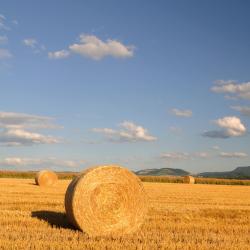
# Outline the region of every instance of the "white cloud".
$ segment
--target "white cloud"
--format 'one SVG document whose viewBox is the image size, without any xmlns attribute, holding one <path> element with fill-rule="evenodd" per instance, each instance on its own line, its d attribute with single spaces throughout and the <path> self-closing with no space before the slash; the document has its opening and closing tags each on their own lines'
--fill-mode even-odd
<svg viewBox="0 0 250 250">
<path fill-rule="evenodd" d="M 8 42 L 8 37 L 6 35 L 2 35 L 1 37 L 0 35 L 0 45 L 7 44 Z"/>
<path fill-rule="evenodd" d="M 244 125 L 238 117 L 233 116 L 231 117 L 226 117 L 216 120 L 215 123 L 222 128 L 226 129 L 227 132 L 229 136 L 240 136 L 244 135 L 246 131 L 246 127 Z"/>
<path fill-rule="evenodd" d="M 54 118 L 45 116 L 41 116 L 23 113 L 7 112 L 1 112 L 0 110 L 0 127 L 13 128 L 36 128 L 34 129 L 43 128 L 51 129 L 56 128 L 60 128 L 60 126 L 54 124 Z"/>
<path fill-rule="evenodd" d="M 66 50 L 59 50 L 61 51 L 50 52 L 48 53 L 48 57 L 51 59 L 59 59 L 66 58 L 70 56 L 70 52 Z"/>
<path fill-rule="evenodd" d="M 42 44 L 38 42 L 35 38 L 27 38 L 23 40 L 22 43 L 26 46 L 30 48 L 31 48 L 34 53 L 40 53 L 42 51 L 46 50 L 46 47 Z"/>
<path fill-rule="evenodd" d="M 240 112 L 241 114 L 246 116 L 250 116 L 250 107 L 244 106 L 232 106 L 231 108 L 235 110 Z"/>
<path fill-rule="evenodd" d="M 187 160 L 192 160 L 200 158 L 204 159 L 209 157 L 209 154 L 206 152 L 195 152 L 191 153 L 183 152 L 166 152 L 168 153 L 164 153 L 159 157 L 161 158 L 168 161 L 172 161 Z"/>
<path fill-rule="evenodd" d="M 167 153 L 163 153 L 161 156 L 162 159 L 168 160 L 172 161 L 172 160 L 176 161 L 177 160 L 186 160 L 190 158 L 190 154 L 185 152 L 169 152 Z"/>
<path fill-rule="evenodd" d="M 173 108 L 170 112 L 174 115 L 180 117 L 185 117 L 187 118 L 192 117 L 193 113 L 191 110 L 182 110 L 175 108 Z"/>
<path fill-rule="evenodd" d="M 213 148 L 211 149 L 216 150 L 220 150 L 220 147 L 217 145 L 211 147 Z"/>
<path fill-rule="evenodd" d="M 0 47 L 0 60 L 4 59 L 8 59 L 12 57 L 12 55 L 8 49 L 1 49 Z"/>
<path fill-rule="evenodd" d="M 203 136 L 214 138 L 225 138 L 242 136 L 245 134 L 247 130 L 245 126 L 241 121 L 240 118 L 233 116 L 229 116 L 231 117 L 224 117 L 213 122 L 218 126 L 223 129 L 221 130 L 217 130 L 207 131 L 203 133 Z"/>
<path fill-rule="evenodd" d="M 182 133 L 183 132 L 182 128 L 176 126 L 172 126 L 168 128 L 170 129 L 169 130 L 174 134 L 178 135 Z"/>
<path fill-rule="evenodd" d="M 35 48 L 38 42 L 37 41 L 35 38 L 26 38 L 28 39 L 24 39 L 23 42 L 24 45 L 32 48 Z"/>
<path fill-rule="evenodd" d="M 195 152 L 193 155 L 194 157 L 199 158 L 208 158 L 209 156 L 210 155 L 206 152 Z"/>
<path fill-rule="evenodd" d="M 43 144 L 50 144 L 59 143 L 59 139 L 56 138 L 52 136 L 47 136 L 37 133 L 31 132 L 21 129 L 3 129 L 0 133 L 0 145 L 7 146 L 22 146 L 26 145 Z"/>
<path fill-rule="evenodd" d="M 236 98 L 246 99 L 250 100 L 250 82 L 247 82 L 239 83 L 236 81 L 231 80 L 227 81 L 221 80 L 217 80 L 219 81 L 215 81 L 215 86 L 212 87 L 211 90 L 216 93 L 221 93 L 230 94 L 233 98 L 237 97 Z"/>
<path fill-rule="evenodd" d="M 53 166 L 60 167 L 66 167 L 73 168 L 80 167 L 86 161 L 82 160 L 65 160 L 59 159 L 52 157 L 46 158 L 40 159 L 42 158 L 34 158 L 16 157 L 8 157 L 0 161 L 0 166 L 3 167 L 17 167 L 38 166 L 43 167 L 43 168 L 48 166 L 49 167 L 55 167 Z"/>
<path fill-rule="evenodd" d="M 97 37 L 93 35 L 87 35 L 83 34 L 81 35 L 80 36 L 80 43 L 76 43 L 69 46 L 70 51 L 95 60 L 99 60 L 107 56 L 111 56 L 117 58 L 125 58 L 132 57 L 134 53 L 134 46 L 127 46 L 116 40 L 108 39 L 105 41 L 103 41 Z"/>
<path fill-rule="evenodd" d="M 24 145 L 45 144 L 51 144 L 58 143 L 61 141 L 54 136 L 44 135 L 32 130 L 45 129 L 56 129 L 61 127 L 53 123 L 54 118 L 48 117 L 40 116 L 21 113 L 0 112 L 0 145 L 5 146 L 20 146 Z"/>
<path fill-rule="evenodd" d="M 5 24 L 6 22 L 6 17 L 4 15 L 0 14 L 0 31 L 1 29 L 6 30 L 10 30 L 10 28 Z"/>
<path fill-rule="evenodd" d="M 132 122 L 126 121 L 125 121 L 120 124 L 119 125 L 120 129 L 116 130 L 109 128 L 93 128 L 92 131 L 94 132 L 103 134 L 109 141 L 114 142 L 131 142 L 146 141 L 148 142 L 157 140 L 157 138 L 149 134 L 148 130 L 141 126 L 137 125 Z"/>
<path fill-rule="evenodd" d="M 244 158 L 248 156 L 246 153 L 242 152 L 220 152 L 219 155 L 220 157 L 227 158 Z"/>
<path fill-rule="evenodd" d="M 18 25 L 19 24 L 17 20 L 13 19 L 15 20 L 12 20 L 12 22 L 14 25 Z"/>
</svg>

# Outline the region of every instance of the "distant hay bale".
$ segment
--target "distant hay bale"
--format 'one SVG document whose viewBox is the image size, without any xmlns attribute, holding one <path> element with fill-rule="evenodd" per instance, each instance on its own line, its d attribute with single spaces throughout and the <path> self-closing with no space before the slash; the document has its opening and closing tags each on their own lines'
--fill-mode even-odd
<svg viewBox="0 0 250 250">
<path fill-rule="evenodd" d="M 189 184 L 195 184 L 195 178 L 192 176 L 184 176 L 184 181 L 182 182 Z"/>
<path fill-rule="evenodd" d="M 77 228 L 93 236 L 103 236 L 113 234 L 128 234 L 137 231 L 145 218 L 147 211 L 147 197 L 142 183 L 138 177 L 128 170 L 122 167 L 113 165 L 91 168 L 73 179 L 68 188 L 65 197 L 65 207 L 68 220 Z"/>
<path fill-rule="evenodd" d="M 53 171 L 47 170 L 43 170 L 39 172 L 36 175 L 35 179 L 35 183 L 40 186 L 53 186 L 56 182 L 58 179 L 57 175 Z"/>
</svg>

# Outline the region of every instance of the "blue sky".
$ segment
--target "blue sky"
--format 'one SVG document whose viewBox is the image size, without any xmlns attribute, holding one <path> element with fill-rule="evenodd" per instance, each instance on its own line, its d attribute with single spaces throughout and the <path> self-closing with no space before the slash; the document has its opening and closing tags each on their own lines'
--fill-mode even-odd
<svg viewBox="0 0 250 250">
<path fill-rule="evenodd" d="M 250 142 L 249 137 L 250 115 L 250 82 L 249 67 L 250 37 L 248 12 L 250 5 L 247 1 L 122 1 L 71 1 L 9 1 L 2 1 L 0 7 L 0 168 L 22 170 L 48 168 L 59 170 L 77 171 L 92 165 L 117 163 L 133 169 L 169 167 L 180 168 L 193 172 L 230 170 L 242 165 L 250 165 Z"/>
</svg>

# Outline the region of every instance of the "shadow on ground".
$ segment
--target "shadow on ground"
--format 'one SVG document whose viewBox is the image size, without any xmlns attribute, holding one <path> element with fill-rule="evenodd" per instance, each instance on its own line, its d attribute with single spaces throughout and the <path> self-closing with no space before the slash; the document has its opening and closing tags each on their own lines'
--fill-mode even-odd
<svg viewBox="0 0 250 250">
<path fill-rule="evenodd" d="M 41 211 L 33 211 L 32 210 L 31 217 L 36 218 L 37 218 L 40 220 L 46 221 L 49 224 L 53 227 L 63 228 L 68 229 L 75 229 L 74 227 L 70 225 L 68 221 L 65 213 L 51 211 L 47 211 L 43 210 Z"/>
</svg>

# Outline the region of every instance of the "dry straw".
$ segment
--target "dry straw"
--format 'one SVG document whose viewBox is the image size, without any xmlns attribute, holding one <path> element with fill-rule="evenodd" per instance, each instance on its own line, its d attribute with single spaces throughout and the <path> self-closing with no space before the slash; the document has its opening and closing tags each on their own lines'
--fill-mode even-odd
<svg viewBox="0 0 250 250">
<path fill-rule="evenodd" d="M 184 181 L 182 182 L 189 184 L 195 184 L 195 178 L 192 176 L 184 176 Z"/>
<path fill-rule="evenodd" d="M 47 170 L 43 170 L 41 171 L 36 174 L 35 181 L 37 185 L 42 186 L 53 186 L 56 182 L 58 179 L 57 174 L 52 171 Z"/>
<path fill-rule="evenodd" d="M 69 220 L 74 226 L 92 236 L 103 236 L 113 234 L 128 234 L 137 231 L 145 218 L 147 210 L 147 197 L 143 186 L 139 178 L 134 174 L 128 170 L 122 167 L 113 165 L 91 168 L 73 179 L 68 188 L 65 197 L 65 207 L 67 216 Z"/>
</svg>

